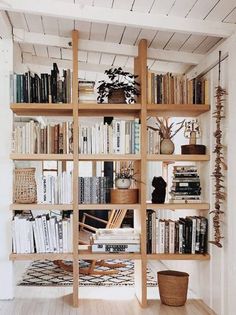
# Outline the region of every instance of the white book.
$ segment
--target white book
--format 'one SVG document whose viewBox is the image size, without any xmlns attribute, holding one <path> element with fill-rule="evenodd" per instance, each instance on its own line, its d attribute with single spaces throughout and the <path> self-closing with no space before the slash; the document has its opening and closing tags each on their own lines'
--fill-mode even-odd
<svg viewBox="0 0 236 315">
<path fill-rule="evenodd" d="M 49 239 L 49 251 L 50 253 L 54 252 L 53 249 L 52 232 L 50 222 L 50 220 L 47 220 L 47 224 Z"/>
<path fill-rule="evenodd" d="M 175 252 L 175 222 L 170 220 L 169 223 L 169 253 L 172 254 Z"/>
<path fill-rule="evenodd" d="M 165 249 L 165 222 L 163 220 L 159 220 L 159 224 L 158 228 L 159 234 L 159 242 L 158 240 L 159 248 L 158 253 L 164 253 Z"/>
<path fill-rule="evenodd" d="M 13 253 L 17 253 L 16 239 L 15 228 L 15 222 L 13 219 L 11 224 L 12 238 L 12 247 Z"/>
<path fill-rule="evenodd" d="M 68 244 L 69 248 L 69 252 L 73 252 L 73 215 L 71 212 L 70 216 L 69 231 Z"/>
<path fill-rule="evenodd" d="M 42 223 L 43 227 L 43 236 L 45 248 L 45 252 L 48 253 L 50 252 L 49 239 L 49 234 L 48 230 L 47 219 L 46 215 L 42 215 L 41 218 Z"/>
<path fill-rule="evenodd" d="M 179 253 L 182 254 L 183 252 L 183 224 L 179 223 Z"/>
<path fill-rule="evenodd" d="M 36 221 L 34 220 L 32 224 L 33 231 L 34 241 L 35 241 L 36 253 L 40 253 L 41 252 L 40 247 L 38 232 L 36 225 Z"/>
<path fill-rule="evenodd" d="M 56 234 L 56 217 L 54 216 L 52 217 L 50 217 L 49 222 L 51 234 L 51 240 L 52 252 L 57 252 Z"/>
<path fill-rule="evenodd" d="M 37 216 L 35 219 L 36 223 L 36 227 L 38 232 L 39 240 L 40 253 L 45 253 L 46 251 L 45 247 L 44 238 L 43 226 L 41 216 Z"/>
<path fill-rule="evenodd" d="M 121 154 L 125 154 L 125 137 L 126 139 L 125 130 L 125 122 L 126 121 L 122 120 L 120 122 L 120 152 Z"/>
<path fill-rule="evenodd" d="M 68 251 L 68 223 L 66 219 L 63 219 L 62 222 L 62 232 L 63 236 L 62 240 L 63 242 L 62 241 L 63 247 L 63 253 L 69 252 Z"/>
<path fill-rule="evenodd" d="M 59 239 L 59 234 L 58 225 L 58 221 L 55 221 L 55 228 L 56 242 L 56 252 L 59 253 L 60 252 Z"/>
<path fill-rule="evenodd" d="M 191 217 L 192 223 L 192 242 L 191 253 L 194 254 L 195 254 L 196 246 L 196 223 L 197 225 L 196 221 L 196 217 Z"/>
</svg>

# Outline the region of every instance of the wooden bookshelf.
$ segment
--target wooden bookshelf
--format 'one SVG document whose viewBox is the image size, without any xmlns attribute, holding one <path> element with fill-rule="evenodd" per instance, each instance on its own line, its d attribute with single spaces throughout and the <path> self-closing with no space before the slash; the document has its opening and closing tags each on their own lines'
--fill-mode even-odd
<svg viewBox="0 0 236 315">
<path fill-rule="evenodd" d="M 115 116 L 135 116 L 139 115 L 139 113 L 141 109 L 141 104 L 103 104 L 91 103 L 85 104 L 79 103 L 78 106 L 79 116 L 108 116 L 106 115 Z"/>
<path fill-rule="evenodd" d="M 45 210 L 52 211 L 56 210 L 63 211 L 72 210 L 73 208 L 73 204 L 17 204 L 15 203 L 10 206 L 10 210 Z"/>
<path fill-rule="evenodd" d="M 119 154 L 90 154 L 92 155 L 86 154 L 79 154 L 79 156 L 78 157 L 80 161 L 114 161 L 137 160 L 141 160 L 141 155 L 139 154 L 125 154 L 127 155 Z"/>
<path fill-rule="evenodd" d="M 135 293 L 142 307 L 147 305 L 147 260 L 197 260 L 201 261 L 210 259 L 210 255 L 188 254 L 146 254 L 146 209 L 179 210 L 209 210 L 210 205 L 206 202 L 190 204 L 176 203 L 154 204 L 147 202 L 146 198 L 147 184 L 147 166 L 149 161 L 165 162 L 165 164 L 183 161 L 206 162 L 210 160 L 210 155 L 187 155 L 175 154 L 171 155 L 147 154 L 147 116 L 172 117 L 196 117 L 209 111 L 211 106 L 203 104 L 147 104 L 147 40 L 141 40 L 138 46 L 138 54 L 134 62 L 134 73 L 138 74 L 142 89 L 136 104 L 114 104 L 78 103 L 78 32 L 73 30 L 72 35 L 73 65 L 72 104 L 14 103 L 9 106 L 14 114 L 24 116 L 68 116 L 73 118 L 74 129 L 73 134 L 73 154 L 11 154 L 10 159 L 17 161 L 73 161 L 73 204 L 54 205 L 48 204 L 14 204 L 10 205 L 10 210 L 46 210 L 50 211 L 57 210 L 73 210 L 73 253 L 60 253 L 10 254 L 10 260 L 37 260 L 41 259 L 58 260 L 69 259 L 73 260 L 73 306 L 79 306 L 79 270 L 78 259 L 92 260 L 103 259 L 135 259 Z M 135 204 L 78 204 L 78 179 L 79 175 L 78 166 L 80 161 L 134 161 L 135 169 L 140 173 L 140 180 L 138 184 L 139 194 L 139 203 Z M 134 209 L 136 227 L 141 231 L 141 253 L 93 253 L 88 250 L 78 250 L 78 243 L 79 237 L 78 226 L 79 210 L 95 210 L 100 211 L 106 209 Z M 78 121 L 81 116 L 95 117 L 100 116 L 134 117 L 141 119 L 141 135 L 140 154 L 97 154 L 93 155 L 87 154 L 78 154 L 79 126 Z"/>
<path fill-rule="evenodd" d="M 186 161 L 196 161 L 194 162 L 203 161 L 209 161 L 210 159 L 210 155 L 208 154 L 203 155 L 197 154 L 194 155 L 190 154 L 174 154 L 170 155 L 160 154 L 148 154 L 147 157 L 147 161 L 152 161 L 169 162 Z"/>
<path fill-rule="evenodd" d="M 43 253 L 25 254 L 18 254 L 12 253 L 11 255 L 10 253 L 9 259 L 13 261 L 20 260 L 26 261 L 45 260 L 58 260 L 71 259 L 72 261 L 73 255 L 72 253 Z"/>
<path fill-rule="evenodd" d="M 148 254 L 147 257 L 148 260 L 203 260 L 203 261 L 211 259 L 209 254 Z"/>
<path fill-rule="evenodd" d="M 159 204 L 147 203 L 146 206 L 147 209 L 160 210 L 164 209 L 167 210 L 207 210 L 205 211 L 209 210 L 210 206 L 209 203 L 169 203 Z"/>
<path fill-rule="evenodd" d="M 71 104 L 64 104 L 66 103 L 59 104 L 49 103 L 51 104 L 41 103 L 12 103 L 10 106 L 11 110 L 17 115 L 26 116 L 72 116 L 73 114 L 73 105 Z"/>
<path fill-rule="evenodd" d="M 10 159 L 14 160 L 25 161 L 65 161 L 72 161 L 73 159 L 73 154 L 21 154 L 14 153 L 10 154 Z"/>
<path fill-rule="evenodd" d="M 139 253 L 92 253 L 91 251 L 87 250 L 79 250 L 79 259 L 89 259 L 94 260 L 113 259 L 141 259 L 141 254 Z"/>
<path fill-rule="evenodd" d="M 171 117 L 195 117 L 200 115 L 210 110 L 210 105 L 204 104 L 147 104 L 147 114 L 150 116 Z"/>
</svg>

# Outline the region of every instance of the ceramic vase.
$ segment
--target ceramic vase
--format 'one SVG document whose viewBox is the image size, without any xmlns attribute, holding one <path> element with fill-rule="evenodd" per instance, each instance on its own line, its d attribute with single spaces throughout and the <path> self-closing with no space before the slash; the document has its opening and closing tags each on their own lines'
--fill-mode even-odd
<svg viewBox="0 0 236 315">
<path fill-rule="evenodd" d="M 160 148 L 160 153 L 163 154 L 173 154 L 174 152 L 175 147 L 173 141 L 170 139 L 164 139 L 161 141 Z"/>
<path fill-rule="evenodd" d="M 118 178 L 117 180 L 116 178 L 115 184 L 118 189 L 128 189 L 130 187 L 131 183 L 131 179 L 127 178 Z"/>
</svg>

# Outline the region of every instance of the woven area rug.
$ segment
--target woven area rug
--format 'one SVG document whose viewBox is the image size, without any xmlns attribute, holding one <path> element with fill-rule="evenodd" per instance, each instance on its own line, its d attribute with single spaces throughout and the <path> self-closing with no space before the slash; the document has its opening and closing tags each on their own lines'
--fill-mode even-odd
<svg viewBox="0 0 236 315">
<path fill-rule="evenodd" d="M 70 272 L 67 272 L 58 267 L 54 265 L 52 261 L 46 260 L 41 261 L 33 261 L 24 274 L 21 281 L 17 285 L 24 286 L 72 286 L 73 282 L 72 275 Z M 79 284 L 82 286 L 134 286 L 134 262 L 130 260 L 107 260 L 107 262 L 114 263 L 122 262 L 126 266 L 121 268 L 116 268 L 119 272 L 113 275 L 80 275 L 79 280 Z M 152 272 L 148 267 L 147 272 L 147 286 L 156 286 L 157 284 L 156 280 Z M 87 263 L 82 261 L 80 263 L 80 267 L 85 267 Z M 106 270 L 109 268 L 101 267 L 96 268 L 102 270 Z M 66 262 L 69 264 L 72 262 Z"/>
</svg>

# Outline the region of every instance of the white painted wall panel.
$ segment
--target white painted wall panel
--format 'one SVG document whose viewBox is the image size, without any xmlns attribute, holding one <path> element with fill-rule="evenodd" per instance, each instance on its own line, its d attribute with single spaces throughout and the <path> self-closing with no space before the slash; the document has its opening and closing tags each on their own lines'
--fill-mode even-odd
<svg viewBox="0 0 236 315">
<path fill-rule="evenodd" d="M 188 34 L 176 33 L 174 33 L 174 34 L 168 43 L 166 44 L 165 49 L 172 50 L 177 50 L 177 52 L 180 48 L 185 42 L 188 38 L 189 36 Z"/>
<path fill-rule="evenodd" d="M 235 0 L 228 0 L 226 1 L 220 1 L 215 7 L 209 14 L 206 18 L 206 20 L 217 21 L 221 21 L 234 9 L 236 5 Z"/>
<path fill-rule="evenodd" d="M 100 7 L 111 8 L 112 6 L 113 0 L 94 0 L 94 3 L 93 3 L 96 8 L 96 6 Z"/>
<path fill-rule="evenodd" d="M 47 57 L 48 57 L 48 51 L 46 46 L 40 45 L 34 45 L 35 52 L 36 56 Z"/>
<path fill-rule="evenodd" d="M 21 42 L 20 47 L 22 52 L 25 52 L 30 53 L 34 55 L 35 53 L 34 46 L 32 44 L 22 43 Z"/>
<path fill-rule="evenodd" d="M 219 42 L 219 38 L 213 37 L 206 37 L 206 38 L 194 51 L 195 53 L 204 54 L 206 53 Z"/>
<path fill-rule="evenodd" d="M 185 17 L 191 9 L 193 6 L 196 0 L 177 0 L 174 4 L 172 8 L 170 10 L 168 15 L 171 16 Z"/>
<path fill-rule="evenodd" d="M 163 49 L 173 34 L 173 32 L 167 32 L 159 31 L 155 37 L 155 38 L 152 42 L 151 46 L 149 47 L 153 48 L 156 48 Z"/>
<path fill-rule="evenodd" d="M 79 38 L 84 39 L 89 39 L 89 37 L 91 26 L 92 23 L 88 22 L 80 21 L 75 21 L 75 29 L 79 30 Z"/>
<path fill-rule="evenodd" d="M 115 55 L 105 54 L 103 53 L 101 56 L 100 64 L 112 65 L 115 57 Z"/>
<path fill-rule="evenodd" d="M 105 41 L 111 42 L 114 43 L 120 43 L 122 35 L 124 31 L 124 26 L 115 25 L 109 24 L 108 27 L 106 34 Z"/>
<path fill-rule="evenodd" d="M 132 5 L 133 1 L 134 0 L 114 0 L 113 8 L 115 9 L 130 10 L 131 10 Z"/>
<path fill-rule="evenodd" d="M 136 43 L 136 39 L 137 39 L 141 31 L 141 29 L 140 28 L 136 28 L 126 27 L 125 30 L 121 43 L 124 44 L 134 45 Z"/>
<path fill-rule="evenodd" d="M 38 15 L 25 14 L 26 23 L 27 23 L 30 32 L 43 33 L 42 17 Z"/>
<path fill-rule="evenodd" d="M 203 0 L 198 0 L 192 9 L 187 16 L 188 18 L 203 19 L 206 17 L 206 16 L 215 5 L 220 1 L 218 0 L 207 0 L 209 1 Z"/>
<path fill-rule="evenodd" d="M 105 39 L 105 37 L 108 25 L 106 24 L 96 23 L 92 23 L 91 28 L 91 32 L 90 37 L 89 39 L 93 40 L 104 41 Z"/>
<path fill-rule="evenodd" d="M 59 58 L 60 60 L 61 56 L 61 52 L 60 48 L 56 47 L 52 47 L 48 46 L 48 51 L 50 59 L 51 58 Z"/>
<path fill-rule="evenodd" d="M 71 37 L 71 32 L 74 28 L 74 22 L 73 20 L 65 19 L 58 19 L 59 34 L 60 36 Z"/>
<path fill-rule="evenodd" d="M 180 49 L 180 51 L 191 52 L 195 51 L 195 50 L 201 43 L 206 37 L 201 35 L 194 35 L 192 34 L 189 38 L 182 46 Z"/>
<path fill-rule="evenodd" d="M 153 14 L 162 14 L 167 15 L 170 11 L 176 0 L 156 0 L 152 8 L 150 13 Z"/>
<path fill-rule="evenodd" d="M 10 21 L 13 26 L 13 27 L 18 28 L 25 29 L 23 30 L 29 31 L 29 29 L 28 29 L 24 14 L 20 13 L 12 12 L 8 12 L 8 13 L 10 20 Z"/>
<path fill-rule="evenodd" d="M 154 0 L 144 0 L 146 1 L 140 0 L 135 0 L 133 7 L 133 11 L 136 12 L 134 11 L 145 13 L 151 12 L 149 11 L 151 10 Z"/>
</svg>

